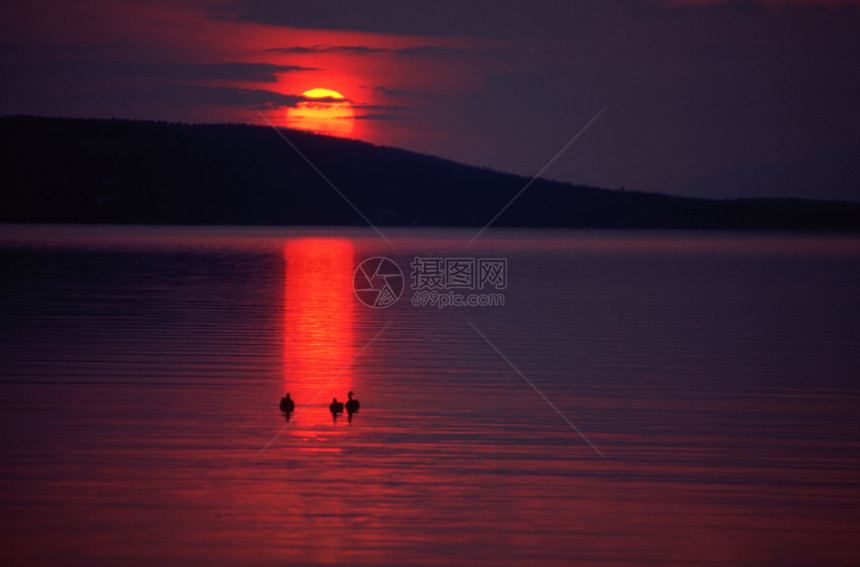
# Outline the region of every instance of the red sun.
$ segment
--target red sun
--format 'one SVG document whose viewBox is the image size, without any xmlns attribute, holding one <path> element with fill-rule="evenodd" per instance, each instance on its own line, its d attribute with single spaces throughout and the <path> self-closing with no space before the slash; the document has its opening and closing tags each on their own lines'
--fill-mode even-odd
<svg viewBox="0 0 860 567">
<path fill-rule="evenodd" d="M 355 115 L 351 104 L 340 92 L 323 88 L 315 88 L 302 93 L 302 96 L 308 99 L 325 99 L 323 100 L 306 100 L 298 103 L 296 107 L 287 109 L 286 118 L 288 127 L 336 136 L 348 136 L 354 129 Z"/>
</svg>

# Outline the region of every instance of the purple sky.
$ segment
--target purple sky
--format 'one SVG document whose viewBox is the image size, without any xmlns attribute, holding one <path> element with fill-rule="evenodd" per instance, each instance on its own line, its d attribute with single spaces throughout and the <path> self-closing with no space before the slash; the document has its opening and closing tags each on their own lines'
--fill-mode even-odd
<svg viewBox="0 0 860 567">
<path fill-rule="evenodd" d="M 786 195 L 860 200 L 860 95 L 860 7 L 850 3 L 596 1 L 317 1 L 313 2 L 81 0 L 77 1 L 16 0 L 4 2 L 0 51 L 0 114 L 163 119 L 188 122 L 239 121 L 262 123 L 256 107 L 278 124 L 285 124 L 286 109 L 302 102 L 301 93 L 315 87 L 334 89 L 350 99 L 358 119 L 352 137 L 451 158 L 461 162 L 529 175 L 537 173 L 605 106 L 608 110 L 545 172 L 544 177 L 599 186 L 712 196 Z"/>
</svg>

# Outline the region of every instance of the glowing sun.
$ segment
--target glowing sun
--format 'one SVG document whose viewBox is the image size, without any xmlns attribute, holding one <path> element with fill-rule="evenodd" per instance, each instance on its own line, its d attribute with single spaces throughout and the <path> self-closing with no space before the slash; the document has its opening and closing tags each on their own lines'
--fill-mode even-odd
<svg viewBox="0 0 860 567">
<path fill-rule="evenodd" d="M 302 93 L 303 97 L 310 99 L 326 99 L 321 101 L 309 100 L 299 102 L 296 107 L 287 109 L 286 118 L 288 127 L 337 136 L 348 136 L 354 128 L 355 116 L 353 109 L 349 101 L 340 93 L 333 90 L 321 88 L 315 88 Z"/>
</svg>

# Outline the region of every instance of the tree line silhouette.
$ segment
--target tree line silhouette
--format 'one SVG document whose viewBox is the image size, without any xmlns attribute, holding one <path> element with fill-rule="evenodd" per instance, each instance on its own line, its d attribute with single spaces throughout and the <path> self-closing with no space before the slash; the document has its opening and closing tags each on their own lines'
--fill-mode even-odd
<svg viewBox="0 0 860 567">
<path fill-rule="evenodd" d="M 364 221 L 308 163 L 269 127 L 238 124 L 182 124 L 161 122 L 9 116 L 0 118 L 0 138 L 5 149 L 0 160 L 1 222 L 296 225 L 364 225 Z M 530 179 L 399 149 L 286 129 L 283 134 L 372 222 L 381 226 L 484 226 Z M 611 190 L 538 179 L 494 222 L 494 226 L 517 227 L 680 228 L 713 229 L 860 229 L 860 203 L 787 199 L 710 200 L 631 191 Z"/>
</svg>

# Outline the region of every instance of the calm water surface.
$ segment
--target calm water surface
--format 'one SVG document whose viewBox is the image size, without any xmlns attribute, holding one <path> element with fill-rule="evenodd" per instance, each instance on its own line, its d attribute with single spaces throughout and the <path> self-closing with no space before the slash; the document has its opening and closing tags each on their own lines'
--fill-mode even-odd
<svg viewBox="0 0 860 567">
<path fill-rule="evenodd" d="M 751 233 L 491 231 L 465 251 L 470 232 L 393 231 L 393 248 L 366 230 L 0 226 L 0 434 L 0 561 L 5 565 L 184 565 L 623 564 L 850 565 L 860 561 L 860 237 Z M 410 264 L 415 257 L 507 258 L 508 274 L 504 307 L 440 308 L 411 305 Z M 379 255 L 393 259 L 406 273 L 406 294 L 389 309 L 369 309 L 357 301 L 352 288 L 354 270 L 364 259 Z M 361 412 L 333 420 L 327 404 L 353 390 L 362 403 Z M 288 390 L 298 406 L 287 422 L 277 400 Z"/>
</svg>

